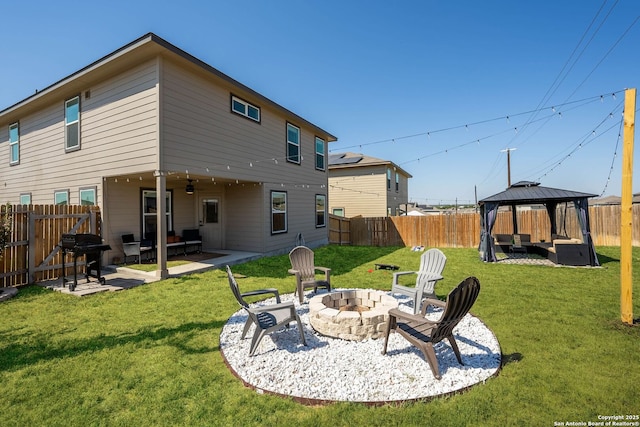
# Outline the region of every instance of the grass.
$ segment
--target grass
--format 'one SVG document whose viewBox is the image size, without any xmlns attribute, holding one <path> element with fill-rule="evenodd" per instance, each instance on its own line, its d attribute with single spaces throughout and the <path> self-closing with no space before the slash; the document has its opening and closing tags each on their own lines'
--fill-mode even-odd
<svg viewBox="0 0 640 427">
<path fill-rule="evenodd" d="M 342 402 L 322 407 L 308 407 L 284 398 L 258 394 L 247 388 L 227 370 L 219 352 L 219 334 L 228 317 L 238 308 L 229 290 L 225 275 L 219 270 L 175 278 L 116 293 L 103 293 L 81 298 L 49 291 L 36 286 L 22 288 L 18 295 L 0 306 L 0 425 L 7 426 L 130 426 L 134 426 L 367 425 L 499 426 L 510 425 L 551 425 L 555 422 L 598 422 L 598 415 L 640 414 L 640 327 L 623 326 L 620 320 L 619 248 L 598 247 L 602 268 L 555 268 L 540 266 L 484 264 L 473 249 L 443 249 L 448 258 L 443 280 L 435 288 L 441 299 L 464 277 L 475 274 L 483 288 L 472 311 L 495 332 L 503 351 L 503 367 L 499 375 L 461 394 L 425 402 L 374 407 Z M 316 250 L 316 264 L 331 266 L 334 286 L 389 289 L 392 271 L 374 269 L 374 263 L 398 264 L 403 270 L 418 268 L 420 254 L 403 248 L 344 247 L 330 246 Z M 275 286 L 283 293 L 293 292 L 293 279 L 287 273 L 289 265 L 286 255 L 257 260 L 233 267 L 233 271 L 248 276 L 239 283 L 244 290 Z M 634 248 L 635 316 L 640 312 L 640 248 Z"/>
</svg>

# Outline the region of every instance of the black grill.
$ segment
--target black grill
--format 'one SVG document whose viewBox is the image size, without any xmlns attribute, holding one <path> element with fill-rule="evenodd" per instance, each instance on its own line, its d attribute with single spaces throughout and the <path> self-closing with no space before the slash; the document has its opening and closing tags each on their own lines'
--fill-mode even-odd
<svg viewBox="0 0 640 427">
<path fill-rule="evenodd" d="M 74 291 L 77 285 L 77 278 L 78 268 L 77 257 L 86 256 L 85 265 L 85 276 L 88 282 L 90 277 L 95 277 L 103 286 L 106 281 L 101 275 L 101 264 L 102 252 L 112 248 L 107 244 L 103 244 L 102 239 L 99 235 L 87 234 L 62 234 L 61 242 L 61 246 L 63 256 L 62 261 L 63 278 L 61 279 L 64 287 L 66 283 L 65 272 L 65 259 L 67 254 L 73 255 L 73 275 L 74 273 L 73 283 L 69 285 L 71 291 Z M 95 269 L 95 274 L 90 273 Z"/>
</svg>

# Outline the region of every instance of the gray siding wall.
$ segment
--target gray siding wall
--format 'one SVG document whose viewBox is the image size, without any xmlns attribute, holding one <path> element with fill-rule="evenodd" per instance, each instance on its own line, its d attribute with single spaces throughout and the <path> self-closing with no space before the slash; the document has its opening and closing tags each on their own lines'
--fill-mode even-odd
<svg viewBox="0 0 640 427">
<path fill-rule="evenodd" d="M 315 194 L 327 194 L 327 172 L 315 169 L 315 133 L 294 120 L 283 116 L 249 96 L 223 84 L 209 75 L 187 70 L 165 60 L 163 71 L 163 118 L 162 125 L 164 140 L 163 168 L 172 173 L 213 177 L 216 181 L 233 180 L 225 185 L 225 226 L 226 248 L 230 249 L 269 252 L 277 251 L 294 243 L 298 233 L 328 242 L 328 227 L 315 229 Z M 271 188 L 288 192 L 289 218 L 289 233 L 271 235 L 270 192 Z M 301 129 L 301 164 L 286 162 L 286 125 L 288 120 Z M 261 108 L 261 122 L 257 123 L 231 112 L 230 103 L 233 94 Z M 205 178 L 198 187 L 213 185 Z"/>
<path fill-rule="evenodd" d="M 391 184 L 391 189 L 387 193 L 387 205 L 391 210 L 391 216 L 395 216 L 401 214 L 400 207 L 408 202 L 408 178 L 404 174 L 400 173 L 399 176 L 398 189 L 396 192 L 395 176 L 396 172 L 391 168 L 392 173 Z"/>
<path fill-rule="evenodd" d="M 59 99 L 44 108 L 20 118 L 20 164 L 9 167 L 8 130 L 10 123 L 2 124 L 0 135 L 0 147 L 0 179 L 8 185 L 0 190 L 0 200 L 18 203 L 20 193 L 31 192 L 33 204 L 49 204 L 54 202 L 54 191 L 69 189 L 71 204 L 79 203 L 79 188 L 95 186 L 98 192 L 97 201 L 101 204 L 103 176 L 147 170 L 155 163 L 155 144 L 157 140 L 155 129 L 156 117 L 155 95 L 156 89 L 156 67 L 153 61 L 125 72 L 116 77 L 94 85 L 88 83 L 86 89 Z M 75 95 L 80 95 L 80 116 L 81 150 L 65 153 L 64 102 Z"/>
<path fill-rule="evenodd" d="M 226 248 L 232 250 L 242 250 L 256 252 L 264 252 L 264 240 L 265 230 L 269 230 L 269 225 L 262 216 L 264 199 L 262 186 L 246 185 L 245 186 L 226 191 L 225 195 L 223 208 L 226 244 Z"/>
</svg>

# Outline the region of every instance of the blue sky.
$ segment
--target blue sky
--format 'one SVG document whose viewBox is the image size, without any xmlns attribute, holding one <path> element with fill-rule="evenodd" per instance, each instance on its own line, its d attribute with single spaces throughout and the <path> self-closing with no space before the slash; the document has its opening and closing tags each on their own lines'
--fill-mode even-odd
<svg viewBox="0 0 640 427">
<path fill-rule="evenodd" d="M 0 33 L 5 59 L 0 70 L 0 111 L 149 32 L 154 33 L 337 136 L 339 140 L 330 145 L 330 152 L 354 151 L 393 161 L 414 176 L 409 185 L 410 200 L 420 203 L 471 203 L 507 188 L 507 156 L 503 150 L 511 148 L 511 183 L 526 179 L 546 186 L 607 195 L 621 195 L 621 127 L 624 88 L 637 88 L 640 71 L 640 3 L 635 0 L 473 1 L 356 1 L 334 0 L 164 1 L 56 2 L 28 0 L 5 5 Z M 634 193 L 640 192 L 640 148 L 635 149 Z"/>
</svg>

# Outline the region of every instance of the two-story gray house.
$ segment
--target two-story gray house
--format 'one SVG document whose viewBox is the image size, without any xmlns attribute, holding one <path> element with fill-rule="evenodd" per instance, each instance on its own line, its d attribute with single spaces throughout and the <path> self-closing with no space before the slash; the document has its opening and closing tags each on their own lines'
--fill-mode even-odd
<svg viewBox="0 0 640 427">
<path fill-rule="evenodd" d="M 238 250 L 270 254 L 287 252 L 301 233 L 309 247 L 328 243 L 327 196 L 328 179 L 327 146 L 336 137 L 157 36 L 150 33 L 0 112 L 0 201 L 18 204 L 94 204 L 100 206 L 103 218 L 102 237 L 114 249 L 107 254 L 110 259 L 122 254 L 121 235 L 133 232 L 137 239 L 150 234 L 157 236 L 159 275 L 166 276 L 166 236 L 172 231 L 178 236 L 184 229 L 199 229 L 205 250 Z"/>
</svg>

